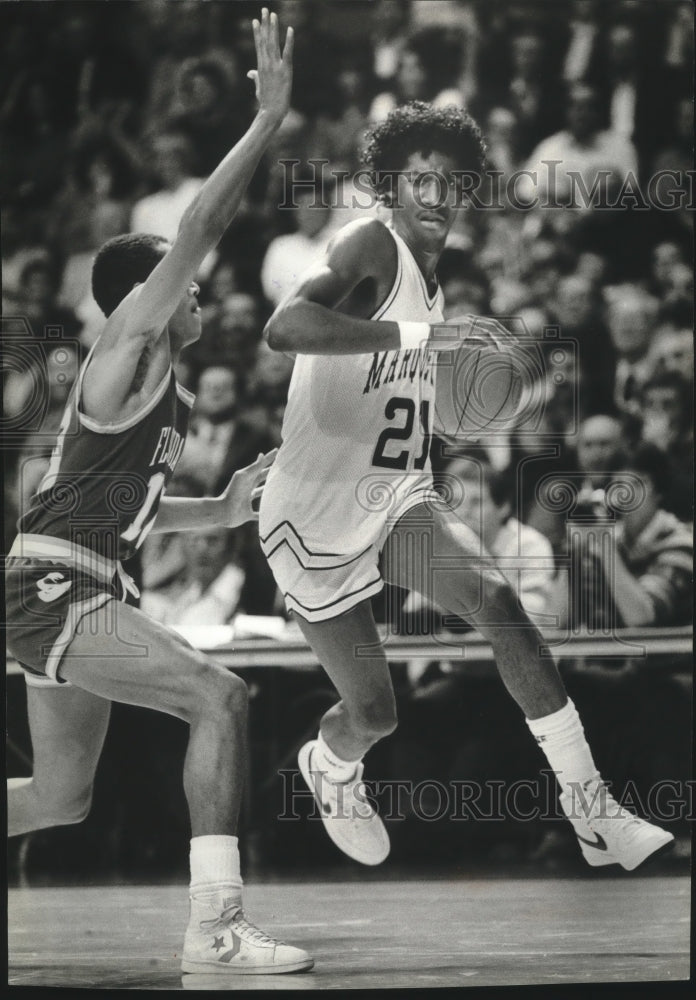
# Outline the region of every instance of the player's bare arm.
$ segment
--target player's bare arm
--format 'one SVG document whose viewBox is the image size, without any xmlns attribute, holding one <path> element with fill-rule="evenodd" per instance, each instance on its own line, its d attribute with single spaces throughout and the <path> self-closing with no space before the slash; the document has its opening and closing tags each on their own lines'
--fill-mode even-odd
<svg viewBox="0 0 696 1000">
<path fill-rule="evenodd" d="M 207 180 L 185 213 L 175 242 L 146 281 L 125 298 L 110 317 L 96 347 L 83 383 L 83 405 L 87 414 L 103 421 L 122 419 L 132 409 L 137 409 L 163 376 L 169 364 L 169 346 L 163 332 L 186 292 L 194 288 L 193 281 L 203 259 L 217 244 L 236 213 L 249 182 L 270 140 L 289 109 L 292 78 L 293 30 L 289 28 L 281 54 L 277 16 L 264 9 L 260 21 L 252 22 L 258 67 L 248 73 L 255 85 L 259 110 L 249 129 Z M 138 364 L 146 349 L 150 352 L 148 375 L 142 387 L 133 390 L 133 379 Z"/>
<path fill-rule="evenodd" d="M 402 345 L 402 332 L 397 322 L 368 319 L 378 308 L 391 289 L 396 272 L 396 246 L 385 225 L 376 219 L 354 221 L 340 231 L 329 246 L 324 260 L 308 271 L 298 286 L 280 303 L 266 325 L 264 335 L 271 348 L 280 352 L 320 355 L 360 354 L 399 349 Z M 474 326 L 481 335 L 487 330 L 500 332 L 504 329 L 494 320 L 484 317 L 467 316 L 436 325 L 422 324 L 422 341 L 426 342 L 436 329 L 441 336 L 428 342 L 434 350 L 450 350 L 458 344 L 462 335 L 468 335 Z M 441 337 L 443 325 L 457 327 L 458 333 L 454 342 Z"/>
<path fill-rule="evenodd" d="M 166 497 L 162 498 L 152 533 L 163 533 L 175 531 L 202 530 L 218 527 L 234 528 L 249 521 L 258 519 L 258 511 L 254 510 L 255 502 L 259 499 L 271 466 L 277 454 L 277 448 L 259 455 L 255 462 L 235 472 L 225 490 L 217 497 L 192 498 Z"/>
</svg>

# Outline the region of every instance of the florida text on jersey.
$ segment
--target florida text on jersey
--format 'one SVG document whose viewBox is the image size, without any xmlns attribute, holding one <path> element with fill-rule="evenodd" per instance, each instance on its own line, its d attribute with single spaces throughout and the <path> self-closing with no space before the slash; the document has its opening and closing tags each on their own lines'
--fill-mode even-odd
<svg viewBox="0 0 696 1000">
<path fill-rule="evenodd" d="M 194 396 L 178 383 L 171 366 L 150 399 L 136 412 L 122 421 L 104 424 L 84 413 L 81 406 L 81 387 L 89 357 L 82 369 L 67 405 L 48 469 L 17 527 L 22 536 L 40 535 L 65 540 L 110 560 L 125 560 L 132 556 L 142 543 L 154 522 L 162 494 L 173 473 L 182 452 Z"/>
</svg>

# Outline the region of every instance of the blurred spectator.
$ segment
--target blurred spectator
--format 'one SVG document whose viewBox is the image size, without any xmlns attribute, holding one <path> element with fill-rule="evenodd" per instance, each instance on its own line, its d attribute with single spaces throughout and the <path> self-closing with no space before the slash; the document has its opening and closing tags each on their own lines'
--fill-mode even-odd
<svg viewBox="0 0 696 1000">
<path fill-rule="evenodd" d="M 444 494 L 460 519 L 477 534 L 480 544 L 480 553 L 483 558 L 495 557 L 500 562 L 500 570 L 518 594 L 521 604 L 534 621 L 544 621 L 554 589 L 555 566 L 551 544 L 541 533 L 518 520 L 513 513 L 515 506 L 516 469 L 511 466 L 503 471 L 496 471 L 487 461 L 472 457 L 453 458 L 438 479 L 438 490 Z M 414 631 L 422 633 L 445 627 L 450 628 L 455 624 L 451 614 L 437 607 L 416 592 L 409 592 L 400 611 L 401 625 L 411 635 Z M 412 666 L 410 673 L 413 680 L 415 670 Z"/>
<path fill-rule="evenodd" d="M 370 54 L 369 50 L 356 51 L 354 47 L 340 47 L 336 54 L 334 99 L 325 112 L 318 115 L 308 140 L 305 155 L 308 159 L 327 159 L 333 163 L 344 164 L 350 172 L 359 166 L 359 152 L 364 134 L 367 128 L 372 84 L 369 62 Z"/>
<path fill-rule="evenodd" d="M 653 374 L 641 387 L 639 401 L 643 422 L 642 435 L 643 441 L 649 441 L 669 453 L 676 459 L 685 460 L 690 454 L 693 417 L 693 400 L 691 386 L 685 377 L 674 371 L 666 371 Z"/>
<path fill-rule="evenodd" d="M 142 592 L 141 609 L 163 624 L 177 626 L 209 626 L 229 624 L 238 609 L 244 580 L 244 572 L 238 561 L 236 536 L 231 530 L 222 528 L 181 533 L 181 543 L 185 556 L 185 563 L 182 571 L 166 586 Z"/>
<path fill-rule="evenodd" d="M 93 126 L 82 130 L 74 136 L 69 173 L 63 188 L 54 202 L 49 237 L 62 258 L 67 259 L 74 255 L 92 253 L 111 237 L 127 231 L 130 212 L 130 195 L 138 178 L 138 165 L 133 162 L 131 150 L 123 147 L 128 144 L 114 134 L 114 129 Z"/>
<path fill-rule="evenodd" d="M 220 364 L 230 366 L 240 373 L 248 371 L 252 366 L 261 334 L 262 321 L 257 300 L 251 295 L 241 292 L 228 292 L 230 271 L 226 267 L 223 272 L 218 271 L 212 292 L 213 298 L 204 309 L 203 332 L 200 340 L 185 352 L 186 359 L 199 371 L 210 365 Z"/>
<path fill-rule="evenodd" d="M 26 210 L 46 207 L 61 183 L 67 145 L 67 131 L 59 116 L 57 104 L 58 95 L 46 75 L 34 65 L 32 69 L 25 67 L 19 70 L 11 82 L 0 109 L 0 136 L 2 140 L 3 154 L 1 159 L 3 202 L 7 193 Z"/>
<path fill-rule="evenodd" d="M 584 475 L 585 479 L 579 495 L 583 497 L 597 490 L 605 490 L 625 451 L 625 443 L 623 429 L 620 421 L 608 415 L 598 414 L 583 421 L 578 430 L 576 448 L 578 471 Z"/>
<path fill-rule="evenodd" d="M 646 443 L 639 446 L 614 477 L 615 498 L 633 494 L 633 499 L 617 512 L 618 521 L 615 532 L 596 532 L 591 525 L 586 530 L 581 575 L 573 584 L 588 591 L 585 601 L 574 602 L 574 610 L 582 616 L 575 624 L 586 624 L 607 628 L 613 623 L 621 627 L 686 625 L 691 619 L 693 550 L 692 529 L 663 508 L 662 501 L 665 484 L 669 482 L 670 468 L 667 457 L 654 445 Z M 600 597 L 608 592 L 597 585 L 597 574 L 603 575 L 612 603 L 605 608 Z M 612 491 L 610 487 L 606 501 L 611 505 Z M 622 481 L 628 485 L 625 491 L 621 488 Z M 641 487 L 634 486 L 637 477 Z"/>
<path fill-rule="evenodd" d="M 593 75 L 594 81 L 599 91 L 602 105 L 607 109 L 608 127 L 611 132 L 633 143 L 642 155 L 664 139 L 665 106 L 669 106 L 670 96 L 667 91 L 664 67 L 657 58 L 650 59 L 650 51 L 654 52 L 654 39 L 649 52 L 641 51 L 637 28 L 626 22 L 613 25 L 608 30 L 600 59 Z"/>
<path fill-rule="evenodd" d="M 661 298 L 667 295 L 673 289 L 673 274 L 676 267 L 684 264 L 683 254 L 679 246 L 673 242 L 663 242 L 656 245 L 653 249 L 651 257 L 651 278 L 655 294 Z"/>
<path fill-rule="evenodd" d="M 590 75 L 597 55 L 600 32 L 598 21 L 599 0 L 572 0 L 568 30 L 568 38 L 563 60 L 562 77 L 568 83 L 575 83 L 587 79 Z"/>
<path fill-rule="evenodd" d="M 548 57 L 544 40 L 539 32 L 530 27 L 526 27 L 509 38 L 510 62 L 509 70 L 500 73 L 494 85 L 495 89 L 491 97 L 491 103 L 509 110 L 515 118 L 518 155 L 527 158 L 542 139 L 555 132 L 562 124 L 561 105 L 562 89 L 553 77 L 553 66 Z"/>
<path fill-rule="evenodd" d="M 438 268 L 438 276 L 445 303 L 444 314 L 446 319 L 467 314 L 487 315 L 490 310 L 488 277 L 478 266 L 470 253 L 453 247 L 446 247 L 441 256 Z"/>
<path fill-rule="evenodd" d="M 179 471 L 200 480 L 207 493 L 212 493 L 217 482 L 235 430 L 239 403 L 238 376 L 231 367 L 221 364 L 207 367 L 201 373 L 198 380 L 196 399 L 191 417 L 189 431 L 178 467 Z"/>
<path fill-rule="evenodd" d="M 172 99 L 165 117 L 168 127 L 185 133 L 191 141 L 194 154 L 194 168 L 196 175 L 204 177 L 210 174 L 244 132 L 251 88 L 241 88 L 237 85 L 242 77 L 234 53 L 228 51 L 224 61 L 212 55 L 186 59 L 179 68 L 174 81 Z M 241 91 L 242 101 L 235 99 L 235 93 Z"/>
<path fill-rule="evenodd" d="M 574 339 L 577 343 L 578 358 L 583 391 L 578 401 L 582 413 L 604 412 L 613 405 L 614 369 L 615 363 L 613 347 L 604 321 L 602 301 L 597 288 L 590 279 L 577 273 L 559 279 L 554 300 L 551 304 L 551 314 L 560 327 L 561 336 Z"/>
<path fill-rule="evenodd" d="M 658 328 L 652 341 L 650 350 L 651 356 L 658 371 L 676 371 L 693 384 L 694 362 L 694 335 L 691 329 L 679 329 L 666 324 Z"/>
<path fill-rule="evenodd" d="M 272 305 L 276 306 L 293 287 L 307 268 L 322 256 L 334 231 L 331 206 L 332 180 L 323 171 L 321 179 L 312 174 L 295 177 L 288 193 L 288 203 L 292 205 L 292 214 L 296 232 L 275 237 L 268 246 L 261 268 L 261 282 L 264 294 Z"/>
<path fill-rule="evenodd" d="M 630 175 L 637 179 L 638 169 L 636 150 L 628 139 L 611 131 L 601 129 L 597 91 L 584 84 L 575 84 L 570 89 L 566 103 L 566 128 L 543 140 L 532 153 L 526 165 L 532 176 L 522 176 L 517 186 L 517 192 L 522 201 L 529 203 L 536 198 L 578 208 L 588 209 L 586 197 L 595 187 L 605 199 L 610 186 L 612 190 Z"/>
<path fill-rule="evenodd" d="M 451 104 L 460 105 L 463 98 L 456 84 L 461 70 L 461 41 L 457 33 L 446 28 L 436 26 L 423 28 L 409 37 L 400 54 L 393 90 L 380 93 L 374 99 L 369 111 L 369 120 L 373 123 L 383 121 L 396 106 L 414 100 L 429 101 L 439 108 Z"/>
<path fill-rule="evenodd" d="M 378 0 L 372 6 L 370 14 L 370 41 L 373 54 L 373 69 L 375 77 L 383 83 L 391 82 L 395 77 L 398 69 L 400 56 L 406 42 L 410 12 L 408 0 L 396 4 L 391 0 Z"/>
<path fill-rule="evenodd" d="M 167 131 L 152 138 L 151 147 L 154 159 L 153 172 L 159 187 L 154 193 L 147 195 L 135 203 L 130 220 L 130 231 L 154 234 L 173 242 L 176 237 L 180 221 L 185 211 L 203 184 L 203 178 L 193 176 L 195 153 L 191 140 L 183 131 Z M 213 250 L 201 265 L 200 276 L 207 278 L 217 258 Z"/>
<path fill-rule="evenodd" d="M 639 415 L 638 392 L 651 373 L 652 365 L 650 354 L 650 344 L 655 331 L 659 303 L 637 286 L 627 285 L 606 290 L 607 317 L 610 336 L 617 358 L 614 392 L 614 402 L 619 411 L 628 415 Z"/>
<path fill-rule="evenodd" d="M 187 552 L 184 543 L 184 532 L 151 533 L 146 536 L 141 548 L 142 568 L 142 590 L 152 592 L 163 592 L 183 575 L 187 564 Z M 188 475 L 177 470 L 165 491 L 168 497 L 185 497 L 200 498 L 206 495 L 204 484 L 194 476 Z"/>
<path fill-rule="evenodd" d="M 58 332 L 58 336 L 67 340 L 76 340 L 80 334 L 81 324 L 72 310 L 58 303 L 57 298 L 59 287 L 59 273 L 54 263 L 45 256 L 41 255 L 28 260 L 21 269 L 15 302 L 9 308 L 28 322 L 32 337 L 39 339 L 45 338 L 47 328 Z M 23 333 L 26 329 L 24 323 L 7 316 L 4 321 L 4 331 Z"/>
<path fill-rule="evenodd" d="M 548 540 L 538 531 L 518 519 L 515 515 L 516 468 L 510 467 L 503 471 L 496 471 L 487 463 L 465 458 L 453 459 L 445 471 L 445 481 L 451 476 L 451 492 L 462 499 L 454 505 L 460 519 L 475 531 L 481 540 L 483 549 L 501 561 L 501 570 L 519 595 L 521 605 L 533 617 L 546 611 L 555 573 L 552 549 Z M 506 566 L 506 560 L 520 559 L 520 567 Z M 457 483 L 460 487 L 457 495 Z"/>
<path fill-rule="evenodd" d="M 653 444 L 668 456 L 671 464 L 670 480 L 662 485 L 663 502 L 665 507 L 683 520 L 691 519 L 693 515 L 693 395 L 692 384 L 678 371 L 661 371 L 652 375 L 642 386 L 639 399 L 642 419 L 641 440 Z"/>
<path fill-rule="evenodd" d="M 600 292 L 603 285 L 607 282 L 609 275 L 609 265 L 605 256 L 595 252 L 586 251 L 579 254 L 577 262 L 576 274 L 587 279 L 590 283 L 594 292 Z"/>
</svg>

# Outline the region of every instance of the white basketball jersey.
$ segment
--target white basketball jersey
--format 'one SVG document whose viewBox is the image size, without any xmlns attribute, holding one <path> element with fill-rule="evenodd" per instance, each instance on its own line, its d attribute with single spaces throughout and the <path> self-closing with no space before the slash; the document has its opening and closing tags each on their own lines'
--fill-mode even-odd
<svg viewBox="0 0 696 1000">
<path fill-rule="evenodd" d="M 435 394 L 435 354 L 413 348 L 369 354 L 327 356 L 297 355 L 282 430 L 282 444 L 263 491 L 259 529 L 262 540 L 283 523 L 313 553 L 327 555 L 360 552 L 380 538 L 386 522 L 408 509 L 410 493 L 417 504 L 418 494 L 433 487 L 429 453 Z M 398 258 L 395 280 L 389 295 L 371 318 L 376 320 L 440 322 L 443 318 L 441 289 L 430 296 L 423 276 L 408 247 L 391 227 L 387 227 L 396 243 Z"/>
</svg>

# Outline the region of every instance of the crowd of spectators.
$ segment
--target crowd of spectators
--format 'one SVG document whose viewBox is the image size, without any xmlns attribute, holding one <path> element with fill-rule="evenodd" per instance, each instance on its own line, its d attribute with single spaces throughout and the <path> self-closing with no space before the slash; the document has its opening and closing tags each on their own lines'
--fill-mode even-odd
<svg viewBox="0 0 696 1000">
<path fill-rule="evenodd" d="M 520 317 L 540 348 L 546 403 L 540 420 L 447 456 L 433 452 L 437 470 L 462 479 L 466 517 L 485 524 L 489 550 L 513 557 L 529 552 L 567 562 L 572 505 L 561 510 L 551 501 L 559 484 L 573 482 L 579 505 L 590 496 L 597 511 L 616 471 L 649 468 L 648 453 L 665 460 L 653 513 L 637 534 L 621 511 L 614 516 L 627 573 L 643 587 L 641 622 L 673 625 L 689 618 L 682 594 L 658 588 L 644 553 L 691 522 L 692 376 L 691 217 L 684 197 L 691 160 L 693 10 L 688 2 L 570 0 L 554 3 L 459 0 L 313 4 L 284 0 L 281 17 L 298 31 L 293 105 L 225 237 L 200 268 L 203 338 L 182 357 L 178 378 L 198 395 L 178 476 L 191 492 L 220 492 L 234 471 L 278 443 L 293 360 L 271 352 L 260 339 L 264 320 L 304 268 L 321 254 L 335 230 L 357 214 L 381 209 L 353 201 L 364 131 L 400 103 L 414 99 L 466 105 L 484 128 L 490 171 L 450 236 L 439 270 L 449 316 L 469 312 Z M 204 180 L 254 115 L 253 88 L 245 76 L 254 56 L 249 22 L 257 5 L 144 0 L 139 3 L 41 5 L 39 33 L 25 5 L 4 5 L 2 80 L 3 329 L 10 353 L 29 344 L 43 373 L 46 407 L 7 462 L 6 526 L 11 536 L 18 506 L 40 477 L 71 381 L 104 322 L 89 292 L 91 259 L 104 240 L 123 231 L 153 231 L 173 240 L 182 214 Z M 283 610 L 250 534 L 231 539 L 204 535 L 170 551 L 167 565 L 180 571 L 155 585 L 202 610 L 191 594 L 220 588 L 219 562 L 235 579 L 224 612 L 230 619 L 238 609 L 277 614 Z M 33 398 L 37 377 L 19 359 L 6 380 L 5 415 L 17 421 Z M 553 605 L 554 580 L 537 569 L 522 599 L 537 611 Z M 142 577 L 154 581 L 161 552 L 144 548 Z M 544 332 L 555 329 L 577 349 L 562 351 Z"/>
</svg>

